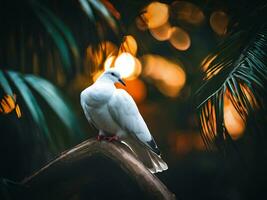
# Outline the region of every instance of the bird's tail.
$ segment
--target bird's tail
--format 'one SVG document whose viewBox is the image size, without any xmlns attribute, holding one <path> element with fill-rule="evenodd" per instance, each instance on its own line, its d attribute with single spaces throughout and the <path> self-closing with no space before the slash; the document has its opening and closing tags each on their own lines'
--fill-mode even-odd
<svg viewBox="0 0 267 200">
<path fill-rule="evenodd" d="M 149 148 L 137 141 L 132 138 L 128 138 L 120 142 L 126 145 L 141 162 L 148 168 L 151 173 L 156 173 L 161 172 L 168 169 L 168 167 L 166 163 L 161 157 L 162 156 L 158 155 L 151 150 Z"/>
<path fill-rule="evenodd" d="M 161 156 L 156 154 L 150 150 L 148 148 L 147 151 L 151 160 L 151 162 L 153 166 L 154 167 L 147 168 L 149 169 L 151 173 L 156 173 L 164 171 L 168 169 L 168 165 L 166 163 L 161 157 Z"/>
</svg>

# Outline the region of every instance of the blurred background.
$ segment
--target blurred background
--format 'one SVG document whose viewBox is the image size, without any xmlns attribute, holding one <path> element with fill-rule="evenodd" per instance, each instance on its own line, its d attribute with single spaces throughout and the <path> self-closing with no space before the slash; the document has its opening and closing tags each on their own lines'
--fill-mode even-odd
<svg viewBox="0 0 267 200">
<path fill-rule="evenodd" d="M 80 92 L 93 83 L 104 70 L 113 67 L 119 69 L 128 87 L 116 86 L 126 90 L 134 99 L 142 115 L 162 152 L 162 156 L 169 166 L 169 170 L 157 175 L 175 195 L 179 199 L 251 199 L 266 194 L 266 156 L 265 135 L 261 143 L 254 142 L 248 129 L 248 124 L 231 101 L 224 100 L 223 125 L 231 141 L 224 144 L 224 148 L 206 148 L 203 126 L 199 121 L 198 105 L 202 103 L 194 96 L 202 84 L 221 70 L 208 70 L 209 66 L 220 52 L 219 45 L 228 43 L 235 45 L 234 54 L 240 54 L 252 37 L 255 29 L 251 29 L 252 24 L 258 27 L 264 26 L 264 11 L 266 4 L 262 1 L 182 0 L 177 1 L 117 0 L 42 1 L 28 0 L 11 2 L 3 0 L 0 4 L 0 20 L 1 24 L 0 39 L 0 97 L 1 101 L 0 114 L 0 153 L 1 157 L 0 176 L 15 181 L 19 181 L 33 173 L 60 153 L 89 138 L 96 136 L 97 131 L 88 124 L 80 106 Z M 229 39 L 233 34 L 241 31 L 249 33 L 239 41 Z M 258 111 L 261 117 L 261 126 L 266 129 L 266 115 Z M 253 93 L 250 97 L 250 102 L 254 102 Z M 266 98 L 262 97 L 259 102 L 265 102 Z M 251 89 L 242 93 L 251 94 Z M 266 105 L 258 103 L 254 105 Z M 216 144 L 215 139 L 210 138 Z M 223 80 L 216 83 L 221 84 Z"/>
</svg>

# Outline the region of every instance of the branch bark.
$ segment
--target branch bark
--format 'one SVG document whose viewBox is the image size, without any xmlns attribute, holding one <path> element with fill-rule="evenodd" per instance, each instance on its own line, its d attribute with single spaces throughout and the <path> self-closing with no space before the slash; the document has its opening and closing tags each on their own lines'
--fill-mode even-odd
<svg viewBox="0 0 267 200">
<path fill-rule="evenodd" d="M 147 199 L 166 199 L 171 200 L 176 198 L 157 177 L 149 172 L 146 168 L 129 150 L 126 146 L 118 142 L 112 142 L 98 141 L 94 139 L 90 139 L 63 153 L 53 161 L 49 163 L 31 176 L 23 180 L 22 184 L 28 188 L 29 193 L 33 198 L 50 199 L 81 199 L 85 198 L 96 199 L 119 199 L 134 199 L 138 198 Z"/>
</svg>

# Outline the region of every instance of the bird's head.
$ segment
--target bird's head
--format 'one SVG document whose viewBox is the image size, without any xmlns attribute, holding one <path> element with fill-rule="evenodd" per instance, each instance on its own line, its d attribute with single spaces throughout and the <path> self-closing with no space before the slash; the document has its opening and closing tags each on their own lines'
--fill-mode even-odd
<svg viewBox="0 0 267 200">
<path fill-rule="evenodd" d="M 119 72 L 119 71 L 113 68 L 109 68 L 111 69 L 108 69 L 101 75 L 99 79 L 102 80 L 108 80 L 112 82 L 113 83 L 119 82 L 120 83 L 124 85 L 125 87 L 126 85 L 124 81 L 123 81 Z"/>
</svg>

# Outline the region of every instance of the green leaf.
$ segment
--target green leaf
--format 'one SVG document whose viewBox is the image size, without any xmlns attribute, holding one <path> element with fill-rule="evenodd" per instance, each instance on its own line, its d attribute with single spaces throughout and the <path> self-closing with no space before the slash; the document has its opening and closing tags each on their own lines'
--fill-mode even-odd
<svg viewBox="0 0 267 200">
<path fill-rule="evenodd" d="M 0 70 L 0 85 L 3 89 L 6 94 L 12 96 L 13 96 L 13 92 L 8 82 L 8 81 L 5 76 L 2 70 Z"/>
<path fill-rule="evenodd" d="M 87 16 L 88 16 L 91 21 L 95 21 L 95 18 L 92 10 L 88 2 L 88 0 L 79 0 L 80 4 L 81 4 L 82 8 L 85 12 Z"/>
<path fill-rule="evenodd" d="M 62 58 L 63 66 L 65 67 L 65 71 L 69 74 L 71 74 L 71 60 L 70 55 L 67 44 L 63 36 L 57 28 L 51 21 L 51 17 L 52 16 L 48 17 L 47 13 L 44 12 L 44 7 L 37 3 L 39 2 L 36 1 L 31 1 L 32 5 L 33 5 L 33 9 L 35 13 L 40 20 L 43 24 L 53 39 L 53 40 L 57 47 L 60 52 L 61 58 Z"/>
<path fill-rule="evenodd" d="M 242 119 L 246 121 L 249 115 L 253 118 L 262 118 L 262 116 L 256 116 L 258 111 L 255 108 L 262 110 L 266 107 L 261 103 L 263 98 L 260 94 L 266 94 L 264 86 L 266 83 L 267 67 L 266 63 L 267 59 L 266 55 L 267 47 L 267 42 L 266 38 L 267 34 L 267 25 L 265 25 L 256 30 L 246 32 L 242 31 L 229 36 L 219 47 L 214 55 L 210 55 L 204 64 L 210 63 L 210 65 L 206 72 L 208 75 L 207 79 L 203 85 L 196 93 L 199 103 L 198 109 L 200 110 L 200 118 L 202 129 L 202 134 L 205 139 L 205 143 L 209 143 L 216 142 L 218 149 L 222 145 L 224 145 L 224 140 L 226 140 L 228 132 L 224 127 L 223 112 L 224 104 L 223 97 L 226 94 Z M 209 102 L 215 107 L 213 108 L 217 122 L 214 122 L 213 116 L 207 117 L 211 112 L 207 111 Z M 250 98 L 243 87 L 249 88 L 253 96 Z M 214 133 L 214 123 L 216 123 L 216 133 Z M 216 134 L 218 140 L 215 141 L 214 134 Z M 257 124 L 256 126 L 261 126 L 263 125 Z M 259 120 L 255 120 L 256 124 Z"/>
<path fill-rule="evenodd" d="M 71 130 L 72 133 L 77 134 L 80 136 L 82 135 L 79 124 L 75 117 L 75 115 L 69 108 L 70 106 L 64 101 L 62 96 L 57 88 L 49 82 L 44 79 L 41 78 L 33 75 L 26 75 L 24 77 L 28 84 L 38 92 L 40 96 L 44 98 L 44 99 L 52 109 L 55 112 L 65 125 L 67 127 Z"/>
<path fill-rule="evenodd" d="M 93 7 L 105 18 L 107 22 L 114 32 L 118 34 L 118 32 L 116 22 L 112 16 L 110 14 L 108 10 L 101 2 L 102 1 L 96 0 L 88 0 L 88 2 L 90 2 Z"/>
<path fill-rule="evenodd" d="M 28 108 L 31 114 L 34 121 L 38 126 L 44 133 L 49 142 L 53 143 L 51 138 L 50 134 L 45 118 L 37 101 L 29 88 L 23 80 L 23 79 L 20 74 L 17 73 L 13 71 L 9 71 L 7 72 L 11 80 L 12 80 L 14 84 L 17 88 L 24 100 L 24 101 Z"/>
<path fill-rule="evenodd" d="M 45 13 L 45 15 L 50 22 L 53 23 L 56 28 L 63 34 L 65 38 L 68 43 L 69 47 L 71 50 L 75 60 L 76 66 L 79 66 L 80 56 L 80 54 L 78 46 L 71 31 L 68 26 L 65 25 L 62 20 L 61 20 L 54 14 L 48 9 L 45 7 L 39 4 L 39 8 Z"/>
</svg>

